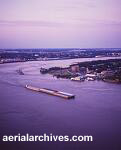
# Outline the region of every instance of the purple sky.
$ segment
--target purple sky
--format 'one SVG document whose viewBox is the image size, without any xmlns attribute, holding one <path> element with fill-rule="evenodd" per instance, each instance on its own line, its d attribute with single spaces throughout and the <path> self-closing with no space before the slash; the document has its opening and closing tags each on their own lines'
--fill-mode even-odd
<svg viewBox="0 0 121 150">
<path fill-rule="evenodd" d="M 121 47 L 121 0 L 0 0 L 0 48 L 53 48 L 60 47 L 58 48 L 64 47 L 68 48 L 75 47 L 83 48 L 96 47 Z"/>
</svg>

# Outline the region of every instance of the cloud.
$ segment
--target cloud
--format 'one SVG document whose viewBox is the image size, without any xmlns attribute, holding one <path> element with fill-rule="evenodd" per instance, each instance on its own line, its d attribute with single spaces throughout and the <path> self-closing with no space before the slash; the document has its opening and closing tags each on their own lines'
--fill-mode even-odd
<svg viewBox="0 0 121 150">
<path fill-rule="evenodd" d="M 22 21 L 24 20 L 18 21 L 12 21 L 4 20 L 0 20 L 0 26 L 28 26 L 32 27 L 30 26 L 41 27 L 54 27 L 58 26 L 58 27 L 63 25 L 63 24 L 58 22 L 44 21 Z"/>
<path fill-rule="evenodd" d="M 61 4 L 60 2 L 56 9 L 58 10 L 62 10 L 62 11 L 66 9 L 75 10 L 73 9 L 77 10 L 76 9 L 88 8 L 92 8 L 96 7 L 96 1 L 94 0 L 85 0 L 87 1 L 83 0 L 61 0 Z"/>
<path fill-rule="evenodd" d="M 20 27 L 58 27 L 56 28 L 61 27 L 71 27 L 76 28 L 74 27 L 83 28 L 88 28 L 92 27 L 90 28 L 99 27 L 113 27 L 118 28 L 116 27 L 121 27 L 121 21 L 108 20 L 104 20 L 90 19 L 72 19 L 72 21 L 71 19 L 69 23 L 68 21 L 66 22 L 59 22 L 43 21 L 21 21 L 23 20 L 19 21 L 14 21 L 0 20 L 0 28 L 1 26 L 4 27 L 17 27 L 15 26 Z"/>
<path fill-rule="evenodd" d="M 94 0 L 85 0 L 87 1 L 82 0 L 81 2 L 80 0 L 80 4 L 86 7 L 92 8 L 96 7 L 96 1 Z"/>
<path fill-rule="evenodd" d="M 76 21 L 74 22 L 77 22 L 77 24 L 82 24 L 86 25 L 84 24 L 89 25 L 95 25 L 108 26 L 121 26 L 121 20 L 117 21 L 113 20 L 104 20 L 98 19 L 100 20 L 96 19 L 72 19 Z"/>
</svg>

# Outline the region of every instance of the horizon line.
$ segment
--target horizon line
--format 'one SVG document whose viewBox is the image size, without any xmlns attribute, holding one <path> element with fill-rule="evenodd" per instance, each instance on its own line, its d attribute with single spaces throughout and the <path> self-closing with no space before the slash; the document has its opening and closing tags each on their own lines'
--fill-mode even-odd
<svg viewBox="0 0 121 150">
<path fill-rule="evenodd" d="M 97 47 L 83 48 L 74 47 L 70 48 L 72 47 L 65 48 L 63 47 L 59 48 L 55 48 L 49 47 L 51 48 L 0 48 L 0 50 L 8 50 L 8 49 L 13 50 L 17 50 L 21 49 L 19 50 L 25 49 L 29 49 L 27 50 L 32 49 L 121 49 L 121 47 L 108 47 L 110 48 L 103 47 L 97 48 Z"/>
</svg>

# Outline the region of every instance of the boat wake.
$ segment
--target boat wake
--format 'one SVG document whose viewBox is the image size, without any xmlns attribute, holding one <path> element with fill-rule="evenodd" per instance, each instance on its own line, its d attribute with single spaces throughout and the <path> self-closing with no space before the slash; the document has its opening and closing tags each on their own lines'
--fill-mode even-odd
<svg viewBox="0 0 121 150">
<path fill-rule="evenodd" d="M 113 91 L 113 89 L 103 89 L 91 88 L 82 88 L 83 90 L 87 90 L 98 91 L 102 92 L 107 91 Z"/>
<path fill-rule="evenodd" d="M 23 87 L 25 85 L 19 84 L 15 84 L 11 82 L 3 81 L 1 82 L 4 84 L 5 84 L 16 87 Z"/>
</svg>

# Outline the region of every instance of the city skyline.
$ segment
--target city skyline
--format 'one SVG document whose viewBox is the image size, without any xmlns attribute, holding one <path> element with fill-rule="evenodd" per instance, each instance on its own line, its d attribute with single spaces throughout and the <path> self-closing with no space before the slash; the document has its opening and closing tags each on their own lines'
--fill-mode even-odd
<svg viewBox="0 0 121 150">
<path fill-rule="evenodd" d="M 9 0 L 0 0 L 0 48 L 63 48 L 71 48 L 75 47 L 80 48 L 109 48 L 114 47 L 118 48 L 121 47 L 121 41 L 120 43 L 121 33 L 121 1 L 119 0 L 85 0 L 53 0 L 49 1 L 49 0 L 42 1 L 38 0 L 34 1 L 35 0 L 23 0 L 19 1 L 15 0 L 7 1 Z"/>
</svg>

